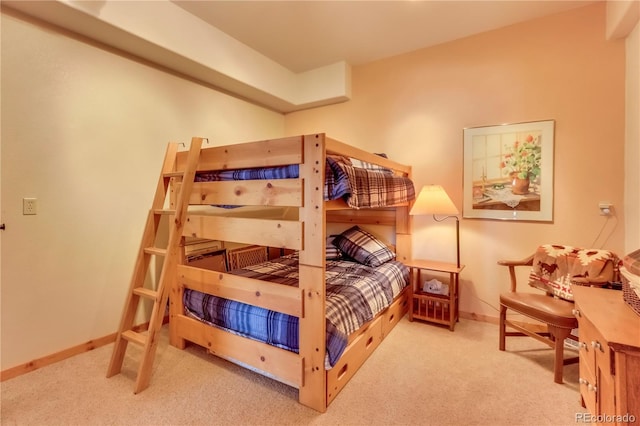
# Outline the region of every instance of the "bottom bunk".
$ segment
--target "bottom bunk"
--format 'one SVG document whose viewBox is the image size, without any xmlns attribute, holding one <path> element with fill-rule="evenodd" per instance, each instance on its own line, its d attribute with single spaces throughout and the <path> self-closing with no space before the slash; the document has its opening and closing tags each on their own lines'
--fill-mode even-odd
<svg viewBox="0 0 640 426">
<path fill-rule="evenodd" d="M 225 273 L 203 270 L 183 265 L 179 266 L 178 282 L 172 291 L 171 344 L 183 349 L 188 340 L 206 348 L 209 352 L 299 389 L 305 386 L 305 359 L 298 351 L 298 316 L 304 316 L 304 305 L 302 295 L 296 292 L 298 280 L 298 262 L 297 253 L 281 258 Z M 407 267 L 396 261 L 386 262 L 374 268 L 341 259 L 326 261 L 326 309 L 327 313 L 325 371 L 323 395 L 322 400 L 329 404 L 408 310 L 409 275 Z M 272 310 L 259 306 L 234 301 L 247 299 L 234 294 L 240 291 L 251 292 L 259 299 L 300 299 L 300 307 L 290 306 L 290 302 L 273 302 L 287 307 Z M 268 289 L 264 285 L 279 283 Z M 234 285 L 234 280 L 240 280 L 241 285 Z"/>
</svg>

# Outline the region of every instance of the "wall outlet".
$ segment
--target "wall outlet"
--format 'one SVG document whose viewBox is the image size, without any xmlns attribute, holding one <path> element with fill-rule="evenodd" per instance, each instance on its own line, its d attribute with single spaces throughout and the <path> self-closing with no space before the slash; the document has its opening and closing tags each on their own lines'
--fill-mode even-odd
<svg viewBox="0 0 640 426">
<path fill-rule="evenodd" d="M 600 201 L 598 206 L 600 211 L 600 215 L 607 216 L 611 215 L 612 213 L 612 204 L 609 202 L 604 202 Z"/>
<path fill-rule="evenodd" d="M 37 213 L 37 199 L 35 198 L 23 198 L 23 215 L 36 215 Z"/>
</svg>

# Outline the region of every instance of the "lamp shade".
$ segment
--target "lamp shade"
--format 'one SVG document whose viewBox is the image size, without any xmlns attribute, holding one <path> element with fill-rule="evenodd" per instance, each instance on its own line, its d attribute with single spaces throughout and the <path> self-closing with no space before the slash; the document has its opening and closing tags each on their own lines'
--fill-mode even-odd
<svg viewBox="0 0 640 426">
<path fill-rule="evenodd" d="M 449 197 L 445 190 L 439 185 L 425 185 L 422 188 L 415 202 L 410 211 L 410 215 L 424 215 L 428 214 L 435 215 L 456 215 L 460 213 Z"/>
</svg>

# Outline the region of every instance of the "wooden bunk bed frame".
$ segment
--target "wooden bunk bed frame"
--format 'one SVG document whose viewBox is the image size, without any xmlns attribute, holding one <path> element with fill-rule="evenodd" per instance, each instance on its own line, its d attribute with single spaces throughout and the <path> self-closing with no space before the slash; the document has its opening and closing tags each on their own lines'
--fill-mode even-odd
<svg viewBox="0 0 640 426">
<path fill-rule="evenodd" d="M 335 366 L 329 370 L 325 370 L 326 334 L 325 285 L 325 265 L 326 223 L 370 225 L 394 226 L 396 259 L 401 261 L 411 259 L 411 223 L 409 213 L 410 203 L 381 209 L 352 209 L 343 201 L 324 201 L 323 196 L 326 154 L 339 154 L 382 166 L 404 176 L 411 177 L 410 167 L 348 145 L 320 134 L 306 135 L 199 149 L 202 139 L 194 138 L 198 153 L 177 151 L 172 171 L 163 175 L 185 176 L 184 180 L 170 185 L 171 212 L 175 212 L 174 229 L 180 232 L 181 238 L 169 238 L 168 256 L 169 290 L 159 292 L 168 294 L 170 305 L 170 344 L 183 350 L 189 341 L 200 345 L 213 354 L 259 371 L 298 389 L 300 403 L 322 413 L 358 369 L 408 310 L 410 285 L 406 287 L 388 308 L 356 332 L 349 335 L 349 345 Z M 236 335 L 208 325 L 185 314 L 182 295 L 186 288 L 299 317 L 299 354 Z M 184 237 L 191 237 L 297 250 L 299 255 L 299 287 L 291 287 L 185 265 Z M 191 172 L 197 154 L 196 171 L 265 167 L 299 164 L 299 179 L 258 180 L 223 182 L 193 182 Z M 298 210 L 297 220 L 282 220 L 212 215 L 203 213 L 201 209 L 181 210 L 185 205 L 246 205 L 293 208 Z M 126 340 L 129 326 L 123 320 L 120 331 Z M 135 392 L 148 385 L 150 371 Z M 120 372 L 117 367 L 110 366 L 108 376 Z M 119 362 L 122 350 L 114 350 L 114 358 Z"/>
</svg>

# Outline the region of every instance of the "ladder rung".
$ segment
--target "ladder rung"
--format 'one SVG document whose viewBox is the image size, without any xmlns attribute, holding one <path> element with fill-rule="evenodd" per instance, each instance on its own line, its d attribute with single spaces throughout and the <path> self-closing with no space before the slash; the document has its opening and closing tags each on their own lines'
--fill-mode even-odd
<svg viewBox="0 0 640 426">
<path fill-rule="evenodd" d="M 133 342 L 139 344 L 143 346 L 146 344 L 147 340 L 147 336 L 132 330 L 129 330 L 122 332 L 122 337 L 126 339 L 128 341 Z"/>
<path fill-rule="evenodd" d="M 152 211 L 156 214 L 163 215 L 168 215 L 175 214 L 177 210 L 173 209 L 155 209 Z"/>
<path fill-rule="evenodd" d="M 157 291 L 141 287 L 140 287 L 133 289 L 133 293 L 151 300 L 157 301 L 158 294 Z"/>
<path fill-rule="evenodd" d="M 148 247 L 144 249 L 144 251 L 145 253 L 150 254 L 161 256 L 165 256 L 167 252 L 167 250 L 165 249 L 154 247 Z"/>
<path fill-rule="evenodd" d="M 163 176 L 166 177 L 183 177 L 184 175 L 184 171 L 174 171 L 170 172 L 167 172 L 163 173 Z"/>
</svg>

